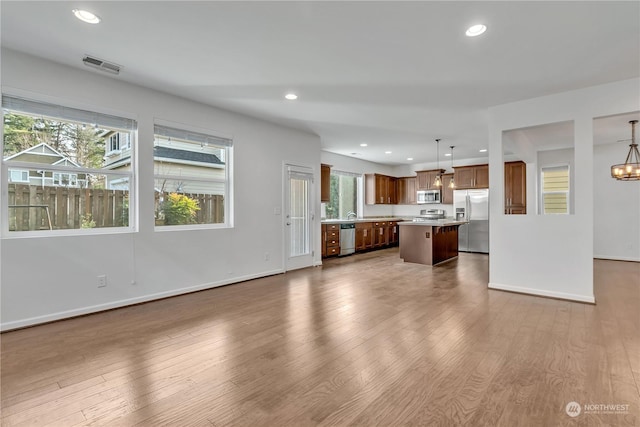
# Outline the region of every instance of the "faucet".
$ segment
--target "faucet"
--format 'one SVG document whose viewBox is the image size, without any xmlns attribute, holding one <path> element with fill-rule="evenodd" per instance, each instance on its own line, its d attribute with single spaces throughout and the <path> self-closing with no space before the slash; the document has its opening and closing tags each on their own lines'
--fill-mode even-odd
<svg viewBox="0 0 640 427">
<path fill-rule="evenodd" d="M 354 212 L 352 211 L 348 211 L 350 212 L 347 212 L 347 220 L 352 219 L 349 217 L 353 216 L 354 218 L 358 215 Z"/>
</svg>

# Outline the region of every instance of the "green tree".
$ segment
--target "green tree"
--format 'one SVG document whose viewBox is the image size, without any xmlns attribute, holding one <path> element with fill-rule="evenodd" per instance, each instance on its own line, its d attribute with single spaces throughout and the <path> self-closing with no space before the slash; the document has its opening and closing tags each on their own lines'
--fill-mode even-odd
<svg viewBox="0 0 640 427">
<path fill-rule="evenodd" d="M 38 144 L 35 129 L 35 118 L 9 113 L 4 115 L 4 152 L 3 154 L 5 158 Z"/>
</svg>

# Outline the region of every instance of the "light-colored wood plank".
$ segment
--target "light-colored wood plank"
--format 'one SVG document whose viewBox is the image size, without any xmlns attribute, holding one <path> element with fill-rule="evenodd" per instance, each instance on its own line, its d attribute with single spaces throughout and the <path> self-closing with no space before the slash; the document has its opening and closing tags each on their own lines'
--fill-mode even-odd
<svg viewBox="0 0 640 427">
<path fill-rule="evenodd" d="M 640 264 L 595 260 L 596 306 L 488 290 L 488 256 L 462 253 L 459 259 L 436 268 L 399 261 L 397 248 L 326 260 L 323 266 L 7 333 L 0 335 L 1 425 L 127 426 L 131 425 L 278 426 L 409 425 L 639 425 L 640 339 Z M 563 409 L 570 400 L 598 404 L 630 404 L 625 414 L 589 413 L 574 419 L 567 416 Z"/>
</svg>

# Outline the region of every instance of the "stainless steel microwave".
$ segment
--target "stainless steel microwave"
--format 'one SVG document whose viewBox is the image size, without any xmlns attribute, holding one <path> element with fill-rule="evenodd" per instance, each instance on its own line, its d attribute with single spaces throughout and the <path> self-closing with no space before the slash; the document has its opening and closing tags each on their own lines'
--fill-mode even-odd
<svg viewBox="0 0 640 427">
<path fill-rule="evenodd" d="M 417 190 L 417 204 L 437 204 L 441 203 L 441 190 Z"/>
</svg>

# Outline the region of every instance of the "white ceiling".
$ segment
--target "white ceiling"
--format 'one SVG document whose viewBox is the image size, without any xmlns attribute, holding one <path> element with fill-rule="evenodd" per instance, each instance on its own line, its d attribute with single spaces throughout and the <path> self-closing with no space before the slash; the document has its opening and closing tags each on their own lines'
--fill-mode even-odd
<svg viewBox="0 0 640 427">
<path fill-rule="evenodd" d="M 436 2 L 277 2 L 151 1 L 65 2 L 1 1 L 1 45 L 87 70 L 80 60 L 86 53 L 124 66 L 119 79 L 319 134 L 324 150 L 387 164 L 435 162 L 435 138 L 441 138 L 441 161 L 449 145 L 455 145 L 456 159 L 488 156 L 477 151 L 487 145 L 486 109 L 490 106 L 640 76 L 640 2 L 630 1 Z M 78 21 L 70 11 L 78 7 L 91 10 L 103 19 L 97 26 Z M 467 27 L 480 21 L 489 27 L 485 34 L 473 39 L 463 35 Z M 282 96 L 291 90 L 300 95 L 298 101 L 286 101 Z"/>
</svg>

